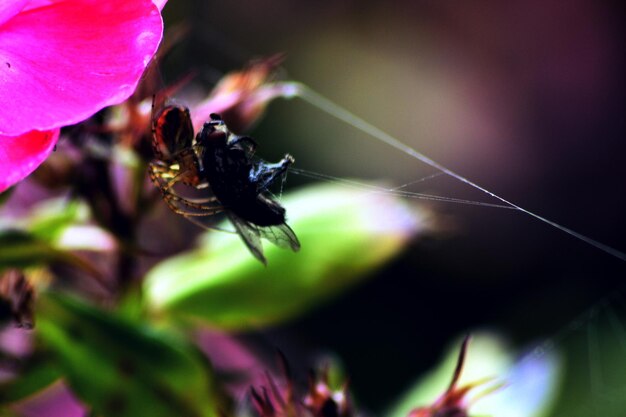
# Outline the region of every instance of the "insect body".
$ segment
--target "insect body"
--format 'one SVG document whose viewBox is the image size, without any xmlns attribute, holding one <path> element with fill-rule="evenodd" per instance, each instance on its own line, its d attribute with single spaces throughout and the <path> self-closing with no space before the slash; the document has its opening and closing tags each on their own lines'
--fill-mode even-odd
<svg viewBox="0 0 626 417">
<path fill-rule="evenodd" d="M 279 163 L 271 164 L 254 157 L 256 142 L 250 137 L 232 135 L 219 116 L 214 114 L 211 121 L 205 123 L 196 140 L 200 146 L 204 177 L 216 198 L 225 209 L 229 218 L 254 256 L 265 262 L 259 237 L 264 237 L 279 246 L 297 251 L 300 247 L 297 237 L 286 223 L 286 211 L 277 201 L 273 200 L 267 190 L 275 180 L 284 176 L 288 168 L 295 160 L 288 154 Z"/>
<path fill-rule="evenodd" d="M 274 165 L 254 157 L 256 142 L 251 138 L 232 134 L 218 115 L 212 115 L 194 139 L 189 111 L 185 107 L 167 106 L 153 117 L 153 148 L 157 159 L 150 164 L 150 177 L 161 191 L 165 201 L 173 211 L 204 227 L 196 218 L 224 212 L 253 255 L 266 264 L 260 237 L 266 238 L 278 246 L 296 251 L 301 247 L 296 235 L 286 223 L 286 211 L 269 193 L 269 188 L 275 180 L 284 176 L 294 160 L 289 154 Z M 178 182 L 199 189 L 206 189 L 206 197 L 200 200 L 188 199 L 176 193 L 173 188 Z"/>
</svg>

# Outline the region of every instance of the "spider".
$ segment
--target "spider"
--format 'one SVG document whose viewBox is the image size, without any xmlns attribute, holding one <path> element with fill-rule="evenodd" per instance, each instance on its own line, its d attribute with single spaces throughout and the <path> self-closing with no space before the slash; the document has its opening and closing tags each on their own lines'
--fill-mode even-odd
<svg viewBox="0 0 626 417">
<path fill-rule="evenodd" d="M 198 159 L 197 152 L 198 147 L 195 143 L 193 127 L 188 109 L 181 106 L 167 106 L 155 113 L 153 104 L 152 131 L 152 146 L 155 158 L 149 165 L 149 174 L 152 181 L 161 191 L 164 200 L 173 212 L 186 216 L 208 215 L 206 207 L 176 194 L 173 189 L 174 185 L 179 182 L 189 186 L 200 188 L 207 187 L 201 180 L 202 168 Z M 193 208 L 202 212 L 198 213 L 189 210 Z"/>
<path fill-rule="evenodd" d="M 209 228 L 196 219 L 224 212 L 252 254 L 266 265 L 261 238 L 265 238 L 280 247 L 298 251 L 300 244 L 294 232 L 286 223 L 286 210 L 269 194 L 269 187 L 278 179 L 283 177 L 294 160 L 288 153 L 279 163 L 272 164 L 254 157 L 257 144 L 251 137 L 233 135 L 219 116 L 213 113 L 195 138 L 188 109 L 169 105 L 153 115 L 152 130 L 155 159 L 149 166 L 151 180 L 161 191 L 164 200 L 172 210 L 198 225 Z M 199 200 L 190 199 L 177 194 L 173 188 L 179 182 L 195 188 L 207 190 L 207 196 Z"/>
</svg>

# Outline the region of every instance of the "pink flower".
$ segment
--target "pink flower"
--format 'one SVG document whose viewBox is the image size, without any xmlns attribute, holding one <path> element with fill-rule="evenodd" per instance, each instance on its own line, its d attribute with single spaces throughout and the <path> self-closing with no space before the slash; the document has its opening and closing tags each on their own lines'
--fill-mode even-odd
<svg viewBox="0 0 626 417">
<path fill-rule="evenodd" d="M 278 54 L 273 56 L 251 62 L 244 70 L 232 72 L 224 76 L 213 90 L 208 98 L 194 107 L 192 114 L 193 124 L 196 131 L 200 130 L 205 121 L 209 119 L 212 112 L 220 115 L 233 133 L 242 133 L 248 130 L 262 115 L 268 103 L 275 98 L 280 97 L 291 98 L 297 93 L 293 83 L 274 81 L 275 75 L 283 60 L 283 55 Z"/>
<path fill-rule="evenodd" d="M 159 10 L 165 4 L 165 0 L 158 0 L 158 6 L 150 0 L 0 0 L 0 132 L 0 192 L 27 176 L 48 156 L 57 140 L 60 127 L 80 122 L 106 106 L 120 103 L 132 94 L 143 72 L 156 51 L 162 36 L 163 25 Z"/>
</svg>

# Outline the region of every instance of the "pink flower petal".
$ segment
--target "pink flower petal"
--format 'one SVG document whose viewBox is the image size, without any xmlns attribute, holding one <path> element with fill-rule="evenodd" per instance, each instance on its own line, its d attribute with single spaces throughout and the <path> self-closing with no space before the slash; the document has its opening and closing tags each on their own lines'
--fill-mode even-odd
<svg viewBox="0 0 626 417">
<path fill-rule="evenodd" d="M 0 136 L 0 192 L 2 192 L 34 171 L 47 157 L 53 149 L 57 141 L 59 134 L 59 129 L 46 132 L 32 131 L 23 135 L 14 137 L 4 136 Z"/>
<path fill-rule="evenodd" d="M 11 1 L 4 1 L 0 2 L 0 26 L 6 21 L 10 19 L 22 10 L 28 1 L 29 0 L 15 0 Z"/>
<path fill-rule="evenodd" d="M 46 6 L 39 0 L 34 1 L 35 8 L 30 5 L 0 26 L 0 102 L 5 103 L 0 113 L 0 134 L 15 136 L 31 130 L 46 130 L 79 122 L 106 106 L 119 103 L 132 94 L 144 70 L 158 47 L 162 34 L 162 20 L 158 9 L 151 0 L 77 0 L 53 1 Z"/>
<path fill-rule="evenodd" d="M 162 10 L 165 5 L 167 2 L 167 0 L 153 0 L 154 4 L 160 9 L 158 10 Z"/>
<path fill-rule="evenodd" d="M 66 0 L 19 0 L 22 1 L 28 2 L 28 7 L 27 5 L 26 9 L 31 9 L 47 5 Z M 153 2 L 159 9 L 161 11 L 167 2 L 167 0 L 153 0 Z"/>
<path fill-rule="evenodd" d="M 62 1 L 64 0 L 27 0 L 27 4 L 28 3 L 24 9 L 24 10 L 28 10 L 46 6 L 50 5 L 56 2 Z"/>
</svg>

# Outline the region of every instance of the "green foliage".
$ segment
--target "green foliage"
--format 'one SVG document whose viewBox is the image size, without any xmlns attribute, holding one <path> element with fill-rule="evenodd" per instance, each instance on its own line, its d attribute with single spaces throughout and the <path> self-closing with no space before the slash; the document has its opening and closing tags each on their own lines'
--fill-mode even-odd
<svg viewBox="0 0 626 417">
<path fill-rule="evenodd" d="M 589 416 L 620 417 L 626 415 L 626 336 L 623 325 L 624 316 L 617 315 L 612 306 L 606 305 L 606 312 L 599 308 L 590 312 L 588 323 L 578 331 L 571 334 L 562 344 L 565 360 L 567 365 L 557 407 L 551 417 L 585 417 Z"/>
<path fill-rule="evenodd" d="M 441 395 L 445 392 L 450 384 L 457 361 L 461 344 L 460 341 L 452 344 L 444 356 L 443 360 L 431 371 L 419 379 L 384 415 L 391 417 L 406 417 L 412 409 L 430 405 Z M 505 350 L 501 341 L 493 337 L 487 336 L 478 338 L 474 337 L 469 347 L 461 380 L 465 382 L 478 380 L 487 377 L 496 377 L 503 374 L 506 369 L 510 364 L 511 359 Z"/>
<path fill-rule="evenodd" d="M 48 242 L 54 242 L 62 233 L 66 228 L 77 223 L 82 220 L 86 220 L 88 216 L 88 211 L 87 207 L 76 200 L 68 201 L 64 199 L 45 200 L 44 204 L 40 205 L 31 217 L 28 229 L 32 234 Z"/>
<path fill-rule="evenodd" d="M 237 236 L 212 233 L 198 249 L 164 261 L 150 272 L 145 283 L 145 295 L 149 308 L 198 319 L 224 329 L 241 329 L 269 325 L 294 317 L 354 284 L 399 252 L 418 227 L 419 216 L 393 197 L 365 192 L 334 185 L 309 187 L 284 199 L 290 223 L 302 243 L 301 252 L 293 253 L 266 243 L 265 248 L 268 261 L 267 268 L 250 256 Z"/>
<path fill-rule="evenodd" d="M 510 416 L 543 417 L 548 416 L 553 405 L 561 371 L 561 365 L 554 353 L 535 357 L 531 355 L 523 358 L 518 363 L 510 347 L 500 338 L 490 333 L 478 333 L 472 335 L 462 371 L 457 387 L 472 385 L 476 387 L 469 392 L 468 398 L 476 398 L 476 402 L 470 401 L 469 411 L 471 416 L 482 416 L 505 417 Z M 394 404 L 383 414 L 388 417 L 406 417 L 412 409 L 431 405 L 449 388 L 458 359 L 460 342 L 453 344 L 439 364 L 430 372 L 424 375 Z"/>
<path fill-rule="evenodd" d="M 218 405 L 214 393 L 212 372 L 210 366 L 198 351 L 183 340 L 165 332 L 158 332 L 145 326 L 125 321 L 112 314 L 62 296 L 48 294 L 40 301 L 37 334 L 40 340 L 58 361 L 59 367 L 75 393 L 93 409 L 96 414 L 106 417 L 134 417 L 138 416 L 165 417 L 177 416 L 186 417 L 212 417 L 217 415 Z"/>
<path fill-rule="evenodd" d="M 43 263 L 48 261 L 57 259 L 62 255 L 50 245 L 42 240 L 27 232 L 19 230 L 4 230 L 0 232 L 0 245 L 3 249 L 0 253 L 0 269 L 8 268 L 12 267 L 21 268 Z"/>
<path fill-rule="evenodd" d="M 18 401 L 29 396 L 46 387 L 58 379 L 61 375 L 60 371 L 49 357 L 42 355 L 41 356 L 31 357 L 20 372 L 16 377 L 0 384 L 0 404 L 6 404 Z"/>
<path fill-rule="evenodd" d="M 0 233 L 0 246 L 2 249 L 0 252 L 0 271 L 10 268 L 27 268 L 33 266 L 38 266 L 54 262 L 58 262 L 67 263 L 80 268 L 98 277 L 100 273 L 92 267 L 89 263 L 82 258 L 70 252 L 58 249 L 50 243 L 42 238 L 37 236 L 32 233 L 20 230 L 2 230 Z"/>
<path fill-rule="evenodd" d="M 33 266 L 39 266 L 56 262 L 66 263 L 82 269 L 99 278 L 100 273 L 94 269 L 92 265 L 79 256 L 60 248 L 55 243 L 64 230 L 80 221 L 85 219 L 87 214 L 86 207 L 76 202 L 68 202 L 64 200 L 48 200 L 38 206 L 29 217 L 27 222 L 28 228 L 15 228 L 7 227 L 0 230 L 0 271 L 9 268 L 27 268 Z"/>
</svg>

